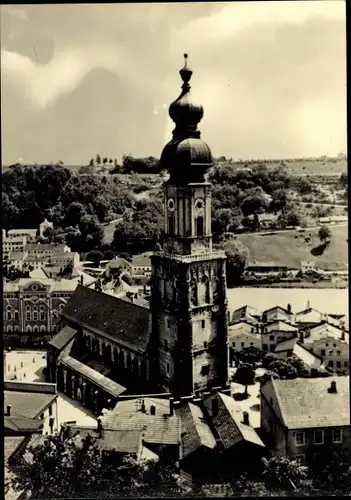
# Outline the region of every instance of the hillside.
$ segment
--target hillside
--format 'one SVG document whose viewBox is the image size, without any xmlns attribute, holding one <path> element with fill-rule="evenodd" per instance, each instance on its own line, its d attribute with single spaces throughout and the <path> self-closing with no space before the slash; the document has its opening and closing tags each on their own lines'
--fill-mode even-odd
<svg viewBox="0 0 351 500">
<path fill-rule="evenodd" d="M 293 268 L 299 268 L 302 261 L 314 261 L 317 265 L 326 270 L 342 270 L 348 267 L 348 230 L 347 226 L 336 226 L 330 228 L 332 232 L 332 240 L 329 246 L 322 252 L 321 244 L 317 234 L 319 229 L 306 229 L 306 233 L 298 233 L 295 231 L 283 231 L 272 234 L 253 234 L 255 233 L 237 235 L 237 239 L 249 250 L 249 262 L 274 262 L 277 264 L 286 265 Z M 311 235 L 311 240 L 307 243 L 305 239 L 307 235 Z"/>
</svg>

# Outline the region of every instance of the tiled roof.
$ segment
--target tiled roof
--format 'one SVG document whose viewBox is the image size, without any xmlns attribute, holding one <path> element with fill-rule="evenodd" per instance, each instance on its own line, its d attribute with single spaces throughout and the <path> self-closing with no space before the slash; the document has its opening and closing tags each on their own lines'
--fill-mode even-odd
<svg viewBox="0 0 351 500">
<path fill-rule="evenodd" d="M 147 309 L 150 309 L 150 301 L 145 298 L 141 296 L 141 297 L 134 298 L 133 300 L 126 296 L 126 295 L 118 297 L 122 300 L 124 300 L 130 303 L 132 303 L 141 307 L 143 307 Z"/>
<path fill-rule="evenodd" d="M 31 418 L 17 418 L 9 417 L 5 416 L 4 421 L 5 432 L 9 430 L 17 432 L 33 432 L 40 431 L 43 427 L 43 420 L 39 419 Z"/>
<path fill-rule="evenodd" d="M 297 327 L 296 327 L 292 325 L 287 322 L 280 320 L 273 322 L 266 326 L 267 330 L 267 332 L 275 331 L 294 332 L 298 331 Z"/>
<path fill-rule="evenodd" d="M 72 357 L 68 356 L 61 359 L 61 363 L 75 371 L 93 382 L 107 392 L 116 397 L 125 392 L 126 388 L 106 377 L 97 371 L 84 364 Z"/>
<path fill-rule="evenodd" d="M 243 416 L 243 412 L 232 397 L 219 393 L 217 393 L 210 396 L 204 400 L 204 405 L 208 414 L 212 418 L 212 423 L 225 449 L 227 449 L 242 441 L 247 441 L 262 447 L 264 447 L 264 445 L 254 429 L 250 426 L 242 423 Z M 215 397 L 218 401 L 218 414 L 216 417 L 212 417 L 212 401 Z"/>
<path fill-rule="evenodd" d="M 15 452 L 23 442 L 27 439 L 26 436 L 5 436 L 4 439 L 4 464 L 7 465 L 8 461 Z"/>
<path fill-rule="evenodd" d="M 204 420 L 204 416 L 201 408 L 191 403 L 188 403 L 181 408 L 176 409 L 176 415 L 180 418 L 181 424 L 182 453 L 184 458 L 188 456 L 202 446 L 214 449 L 216 445 L 216 440 L 212 433 L 210 428 Z"/>
<path fill-rule="evenodd" d="M 118 409 L 105 413 L 102 419 L 102 425 L 104 429 L 110 430 L 114 429 L 123 430 L 143 430 L 145 434 L 143 438 L 145 442 L 157 444 L 173 445 L 180 444 L 180 423 L 179 418 L 175 416 L 155 415 L 149 415 L 137 412 L 128 414 L 124 413 L 121 414 L 117 413 Z"/>
<path fill-rule="evenodd" d="M 127 260 L 123 258 L 117 257 L 109 262 L 106 266 L 110 269 L 116 269 L 122 267 L 131 267 L 131 263 L 127 261 Z"/>
<path fill-rule="evenodd" d="M 142 254 L 140 255 L 133 255 L 132 260 L 132 265 L 135 266 L 151 267 L 151 258 Z"/>
<path fill-rule="evenodd" d="M 275 306 L 263 311 L 263 314 L 267 314 L 269 312 L 278 310 L 282 311 L 289 316 L 293 315 L 291 314 L 293 313 L 289 313 L 289 311 L 281 306 Z"/>
<path fill-rule="evenodd" d="M 41 414 L 46 408 L 56 400 L 57 396 L 58 395 L 32 392 L 12 391 L 5 390 L 4 399 L 4 408 L 11 404 L 11 416 L 17 418 L 35 418 Z"/>
<path fill-rule="evenodd" d="M 64 310 L 62 316 L 67 319 L 72 323 L 76 322 L 81 325 L 107 335 L 119 343 L 138 352 L 144 353 L 148 345 L 150 333 L 149 328 L 149 310 L 132 303 L 127 302 L 114 296 L 85 287 L 78 286 Z"/>
<path fill-rule="evenodd" d="M 68 326 L 64 326 L 56 336 L 49 341 L 49 344 L 59 350 L 61 350 L 75 337 L 78 332 L 74 329 Z"/>
<path fill-rule="evenodd" d="M 18 235 L 27 234 L 31 235 L 36 236 L 37 230 L 38 229 L 11 229 L 8 231 L 8 235 Z"/>
<path fill-rule="evenodd" d="M 293 350 L 294 347 L 298 339 L 297 340 L 297 336 L 293 336 L 293 337 L 281 341 L 276 344 L 275 351 L 273 352 L 283 352 Z"/>
<path fill-rule="evenodd" d="M 320 323 L 324 318 L 324 315 L 320 312 L 312 308 L 308 308 L 308 309 L 296 313 L 296 322 L 316 323 Z"/>
<path fill-rule="evenodd" d="M 151 406 L 155 407 L 156 414 L 169 414 L 170 410 L 170 406 L 169 399 L 161 398 L 141 397 L 137 398 L 122 400 L 124 399 L 119 399 L 114 409 L 118 414 L 125 413 L 129 414 L 137 411 L 141 411 L 142 400 L 144 402 L 145 410 L 149 415 Z"/>
<path fill-rule="evenodd" d="M 31 251 L 39 251 L 50 250 L 54 252 L 63 252 L 67 245 L 63 244 L 59 244 L 39 243 L 28 243 L 26 246 L 26 250 Z"/>
<path fill-rule="evenodd" d="M 282 416 L 283 424 L 292 429 L 340 426 L 350 426 L 350 401 L 349 376 L 334 376 L 336 377 L 318 378 L 299 378 L 292 380 L 272 380 L 262 387 L 263 394 L 267 386 L 272 384 Z M 336 382 L 337 393 L 332 393 L 328 392 L 332 381 Z"/>
</svg>

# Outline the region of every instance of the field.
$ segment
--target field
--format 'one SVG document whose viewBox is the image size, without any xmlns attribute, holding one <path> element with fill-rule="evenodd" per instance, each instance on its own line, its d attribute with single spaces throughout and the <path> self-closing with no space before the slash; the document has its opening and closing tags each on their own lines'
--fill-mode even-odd
<svg viewBox="0 0 351 500">
<path fill-rule="evenodd" d="M 310 161 L 306 160 L 283 160 L 288 170 L 295 176 L 305 175 L 332 176 L 338 176 L 347 171 L 347 159 L 334 159 L 330 161 L 319 159 Z M 277 167 L 281 164 L 281 159 L 270 163 L 265 163 L 269 169 L 273 169 Z M 243 163 L 234 163 L 232 164 L 234 168 L 244 168 L 247 164 Z M 248 162 L 247 166 L 250 168 L 256 164 L 253 162 Z"/>
<path fill-rule="evenodd" d="M 324 250 L 317 234 L 319 229 L 308 229 L 303 233 L 298 233 L 295 231 L 284 231 L 267 234 L 253 234 L 255 233 L 237 235 L 236 239 L 240 241 L 249 251 L 249 260 L 251 263 L 255 262 L 272 262 L 294 268 L 300 268 L 302 261 L 314 261 L 317 265 L 326 270 L 342 270 L 347 268 L 348 264 L 348 229 L 346 225 L 344 226 L 338 226 L 330 227 L 332 234 L 331 243 Z M 304 238 L 311 234 L 311 240 L 307 243 Z"/>
</svg>

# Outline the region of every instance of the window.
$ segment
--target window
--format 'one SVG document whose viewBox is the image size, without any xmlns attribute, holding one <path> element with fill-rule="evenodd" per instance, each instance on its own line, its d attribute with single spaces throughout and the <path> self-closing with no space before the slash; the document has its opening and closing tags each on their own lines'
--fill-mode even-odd
<svg viewBox="0 0 351 500">
<path fill-rule="evenodd" d="M 209 374 L 209 365 L 207 364 L 205 365 L 203 365 L 201 369 L 201 375 L 203 375 L 204 376 Z"/>
<path fill-rule="evenodd" d="M 174 217 L 169 217 L 168 220 L 168 232 L 170 236 L 174 236 Z"/>
<path fill-rule="evenodd" d="M 171 324 L 170 319 L 167 319 L 167 328 L 170 328 Z"/>
<path fill-rule="evenodd" d="M 250 346 L 253 346 L 254 344 L 254 342 L 250 342 Z"/>
<path fill-rule="evenodd" d="M 324 442 L 324 431 L 320 430 L 316 430 L 318 431 L 314 431 L 314 444 L 323 444 Z"/>
<path fill-rule="evenodd" d="M 268 349 L 268 345 L 267 344 L 263 344 L 262 347 L 264 351 L 267 351 Z"/>
<path fill-rule="evenodd" d="M 333 347 L 336 348 L 336 343 L 335 344 L 334 342 Z"/>
<path fill-rule="evenodd" d="M 297 446 L 301 446 L 305 444 L 305 433 L 303 432 L 296 432 L 295 435 L 295 442 Z"/>
<path fill-rule="evenodd" d="M 342 430 L 340 429 L 334 429 L 333 432 L 333 443 L 341 443 L 342 441 Z"/>
<path fill-rule="evenodd" d="M 38 311 L 33 311 L 33 321 L 37 321 L 38 319 Z"/>
<path fill-rule="evenodd" d="M 199 236 L 203 236 L 204 234 L 204 220 L 202 216 L 200 216 L 196 218 L 196 235 Z"/>
<path fill-rule="evenodd" d="M 344 363 L 344 367 L 346 367 L 347 369 L 348 365 L 348 361 L 345 361 Z"/>
<path fill-rule="evenodd" d="M 167 373 L 171 372 L 170 371 L 170 366 L 168 362 L 167 364 Z"/>
<path fill-rule="evenodd" d="M 328 365 L 328 366 L 333 367 L 334 365 L 334 364 L 333 360 L 329 360 Z"/>
<path fill-rule="evenodd" d="M 241 342 L 241 347 L 244 348 L 245 344 L 244 342 Z"/>
<path fill-rule="evenodd" d="M 208 344 L 205 340 L 204 344 L 204 348 L 207 348 L 208 346 Z"/>
<path fill-rule="evenodd" d="M 269 339 L 272 341 L 274 341 L 275 340 L 274 335 L 270 335 Z"/>
<path fill-rule="evenodd" d="M 45 311 L 41 310 L 40 313 L 40 320 L 43 321 L 45 320 Z"/>
<path fill-rule="evenodd" d="M 336 361 L 336 366 L 337 368 L 341 368 L 341 361 Z"/>
<path fill-rule="evenodd" d="M 203 330 L 205 327 L 205 320 L 201 320 L 201 326 Z"/>
<path fill-rule="evenodd" d="M 6 314 L 6 317 L 7 321 L 11 321 L 12 319 L 12 315 L 11 311 L 8 310 Z"/>
<path fill-rule="evenodd" d="M 337 356 L 340 356 L 341 355 L 341 351 L 339 349 L 337 352 Z"/>
<path fill-rule="evenodd" d="M 321 356 L 325 356 L 326 353 L 325 349 L 321 349 Z"/>
<path fill-rule="evenodd" d="M 52 416 L 52 405 L 50 405 L 49 408 L 49 416 Z"/>
<path fill-rule="evenodd" d="M 304 465 L 305 457 L 305 456 L 301 454 L 302 455 L 295 455 L 294 458 L 296 462 L 300 465 Z"/>
<path fill-rule="evenodd" d="M 26 306 L 26 319 L 27 321 L 31 321 L 31 311 L 29 306 Z"/>
<path fill-rule="evenodd" d="M 235 344 L 236 346 L 235 342 L 232 342 L 232 347 L 235 348 Z"/>
</svg>

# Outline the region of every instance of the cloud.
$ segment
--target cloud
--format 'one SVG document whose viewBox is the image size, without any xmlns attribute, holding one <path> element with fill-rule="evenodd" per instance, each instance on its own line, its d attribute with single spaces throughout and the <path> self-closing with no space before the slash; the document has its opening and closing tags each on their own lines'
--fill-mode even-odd
<svg viewBox="0 0 351 500">
<path fill-rule="evenodd" d="M 182 53 L 189 52 L 189 64 L 194 71 L 192 82 L 193 97 L 204 105 L 205 113 L 200 129 L 216 155 L 239 157 L 320 154 L 339 151 L 346 148 L 346 43 L 344 2 L 258 2 L 165 4 L 57 5 L 1 6 L 1 56 L 4 151 L 7 157 L 23 156 L 21 146 L 55 160 L 64 122 L 71 138 L 79 133 L 80 153 L 77 144 L 65 143 L 66 161 L 75 161 L 93 148 L 109 148 L 109 155 L 125 153 L 125 147 L 134 154 L 159 155 L 162 144 L 170 139 L 174 125 L 168 116 L 168 106 L 180 92 L 181 81 L 177 73 L 183 63 Z M 110 124 L 103 135 L 88 127 L 89 120 L 105 125 L 109 97 L 111 101 L 108 113 Z M 123 124 L 117 146 L 113 121 Z M 117 76 L 106 84 L 104 74 L 97 76 L 99 71 L 106 71 Z M 27 137 L 18 142 L 11 137 L 23 130 Z M 74 124 L 69 111 L 73 109 L 81 118 Z M 114 95 L 115 82 L 124 101 Z M 101 134 L 101 147 L 96 143 Z"/>
</svg>

